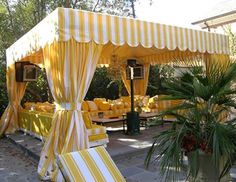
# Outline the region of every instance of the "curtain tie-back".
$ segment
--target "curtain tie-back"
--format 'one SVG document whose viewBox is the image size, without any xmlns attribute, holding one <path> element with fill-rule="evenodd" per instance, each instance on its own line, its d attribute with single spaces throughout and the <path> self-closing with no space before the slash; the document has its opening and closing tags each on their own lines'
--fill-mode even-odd
<svg viewBox="0 0 236 182">
<path fill-rule="evenodd" d="M 81 110 L 81 103 L 56 103 L 56 110 Z"/>
</svg>

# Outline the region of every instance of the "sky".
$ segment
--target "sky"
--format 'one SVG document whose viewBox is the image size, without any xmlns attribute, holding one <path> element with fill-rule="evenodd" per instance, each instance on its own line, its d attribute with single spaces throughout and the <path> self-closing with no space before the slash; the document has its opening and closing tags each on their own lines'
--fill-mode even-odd
<svg viewBox="0 0 236 182">
<path fill-rule="evenodd" d="M 209 11 L 213 9 L 218 3 L 222 1 L 223 0 L 153 0 L 153 2 L 152 6 L 149 5 L 148 0 L 140 0 L 139 3 L 135 4 L 136 13 L 138 18 L 141 19 L 153 22 L 157 22 L 163 24 L 174 25 L 188 28 L 199 29 L 201 28 L 197 25 L 191 25 L 191 23 L 202 19 L 206 18 L 207 14 L 209 14 Z"/>
</svg>

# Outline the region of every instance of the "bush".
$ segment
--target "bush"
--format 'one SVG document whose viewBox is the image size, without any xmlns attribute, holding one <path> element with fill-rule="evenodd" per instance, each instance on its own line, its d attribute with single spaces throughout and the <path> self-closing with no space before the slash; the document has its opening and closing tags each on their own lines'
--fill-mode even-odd
<svg viewBox="0 0 236 182">
<path fill-rule="evenodd" d="M 6 87 L 6 66 L 5 62 L 1 61 L 0 62 L 0 116 L 2 115 L 4 111 L 8 104 L 7 88 Z"/>
<path fill-rule="evenodd" d="M 98 97 L 105 98 L 106 98 L 108 94 L 108 92 L 107 85 L 112 81 L 108 78 L 107 73 L 107 68 L 105 67 L 100 67 L 102 68 L 97 68 L 94 74 L 94 76 L 91 83 L 88 91 L 85 98 L 87 100 L 93 100 L 95 98 L 100 98 Z"/>
</svg>

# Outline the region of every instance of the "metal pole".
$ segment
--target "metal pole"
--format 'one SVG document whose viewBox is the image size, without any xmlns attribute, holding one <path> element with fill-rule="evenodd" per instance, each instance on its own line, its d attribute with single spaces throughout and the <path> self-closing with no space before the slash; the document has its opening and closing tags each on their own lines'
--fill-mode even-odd
<svg viewBox="0 0 236 182">
<path fill-rule="evenodd" d="M 130 79 L 131 95 L 131 111 L 133 114 L 134 110 L 134 94 L 133 83 L 133 79 Z"/>
<path fill-rule="evenodd" d="M 132 135 L 139 134 L 140 132 L 140 128 L 139 113 L 134 111 L 134 90 L 133 86 L 134 87 L 133 83 L 134 75 L 134 68 L 131 66 L 129 66 L 130 72 L 131 72 L 130 77 L 130 87 L 131 103 L 131 112 L 128 112 L 127 115 L 127 134 Z"/>
</svg>

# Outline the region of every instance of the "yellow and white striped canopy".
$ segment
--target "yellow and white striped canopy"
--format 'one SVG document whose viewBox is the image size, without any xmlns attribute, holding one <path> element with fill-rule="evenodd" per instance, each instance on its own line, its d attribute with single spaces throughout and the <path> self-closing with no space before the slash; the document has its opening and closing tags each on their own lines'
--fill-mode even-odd
<svg viewBox="0 0 236 182">
<path fill-rule="evenodd" d="M 31 30 L 16 42 L 9 48 L 7 50 L 7 57 L 9 61 L 17 61 L 26 58 L 30 60 L 34 59 L 39 61 L 42 57 L 42 48 L 54 41 L 67 41 L 73 38 L 78 42 L 88 42 L 93 41 L 99 44 L 105 45 L 100 58 L 109 59 L 114 52 L 121 57 L 144 57 L 150 59 L 156 54 L 166 55 L 169 51 L 173 55 L 179 54 L 179 52 L 198 53 L 223 54 L 229 54 L 228 38 L 224 35 L 195 30 L 173 26 L 143 21 L 136 19 L 108 15 L 78 10 L 62 8 L 58 8 L 49 15 Z"/>
</svg>

